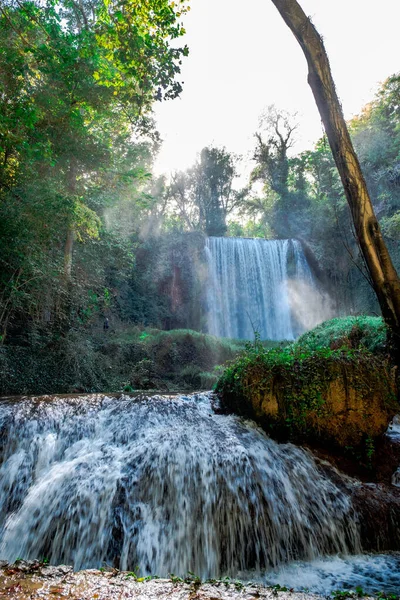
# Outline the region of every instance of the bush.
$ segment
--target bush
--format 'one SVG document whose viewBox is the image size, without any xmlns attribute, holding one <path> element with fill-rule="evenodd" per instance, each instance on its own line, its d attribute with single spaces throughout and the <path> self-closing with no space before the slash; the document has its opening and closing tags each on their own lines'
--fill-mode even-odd
<svg viewBox="0 0 400 600">
<path fill-rule="evenodd" d="M 210 389 L 218 377 L 213 371 L 214 367 L 234 358 L 243 350 L 245 343 L 241 341 L 219 339 L 212 336 L 189 330 L 164 331 L 125 326 L 122 331 L 102 333 L 90 336 L 85 329 L 71 331 L 64 336 L 36 340 L 34 345 L 0 347 L 0 395 L 71 393 L 78 392 L 112 392 L 157 389 L 161 391 L 190 391 L 196 389 Z"/>
<path fill-rule="evenodd" d="M 352 348 L 354 349 L 364 347 L 374 354 L 386 351 L 386 340 L 387 330 L 382 318 L 364 315 L 355 317 L 351 316 L 332 319 L 321 324 L 314 329 L 302 335 L 295 344 L 296 347 L 306 349 L 310 351 L 325 348 L 338 349 L 342 347 Z"/>
</svg>

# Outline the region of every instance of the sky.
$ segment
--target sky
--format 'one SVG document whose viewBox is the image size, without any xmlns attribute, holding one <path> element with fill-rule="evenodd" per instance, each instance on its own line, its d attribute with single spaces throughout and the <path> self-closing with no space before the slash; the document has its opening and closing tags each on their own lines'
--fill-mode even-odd
<svg viewBox="0 0 400 600">
<path fill-rule="evenodd" d="M 192 165 L 201 149 L 208 145 L 222 146 L 243 157 L 242 169 L 244 173 L 250 169 L 254 137 L 262 111 L 271 104 L 297 115 L 298 127 L 294 151 L 298 152 L 310 148 L 322 135 L 323 129 L 307 79 L 307 69 L 305 59 L 299 45 L 270 0 L 190 0 L 191 10 L 183 21 L 187 34 L 178 41 L 189 46 L 190 56 L 184 60 L 180 80 L 184 82 L 182 95 L 177 99 L 156 104 L 155 117 L 163 142 L 155 167 L 156 174 L 166 174 L 185 169 Z M 325 43 L 338 93 L 347 119 L 359 113 L 363 106 L 372 99 L 380 83 L 393 73 L 400 71 L 400 37 L 398 31 L 400 19 L 400 0 L 300 0 L 302 7 L 312 19 Z"/>
</svg>

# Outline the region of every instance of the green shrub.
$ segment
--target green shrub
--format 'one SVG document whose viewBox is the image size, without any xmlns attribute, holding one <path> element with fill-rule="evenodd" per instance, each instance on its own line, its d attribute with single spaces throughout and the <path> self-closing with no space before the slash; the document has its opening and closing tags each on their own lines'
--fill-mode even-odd
<svg viewBox="0 0 400 600">
<path fill-rule="evenodd" d="M 364 347 L 373 353 L 383 352 L 386 348 L 386 340 L 387 330 L 382 318 L 364 315 L 365 316 L 352 316 L 336 318 L 325 322 L 321 324 L 314 329 L 302 335 L 297 341 L 295 346 L 309 350 L 315 350 L 321 348 L 328 348 L 337 349 L 341 347 L 355 348 Z"/>
</svg>

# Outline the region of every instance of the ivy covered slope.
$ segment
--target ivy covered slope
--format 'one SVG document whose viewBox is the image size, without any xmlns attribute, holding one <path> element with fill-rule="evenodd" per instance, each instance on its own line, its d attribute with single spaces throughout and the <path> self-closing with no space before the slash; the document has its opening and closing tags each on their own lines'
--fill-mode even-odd
<svg viewBox="0 0 400 600">
<path fill-rule="evenodd" d="M 218 382 L 216 389 L 226 408 L 235 412 L 253 417 L 268 431 L 279 438 L 313 442 L 339 447 L 366 448 L 387 429 L 389 422 L 399 410 L 394 380 L 394 374 L 385 352 L 386 331 L 382 319 L 375 317 L 348 317 L 332 319 L 300 337 L 298 341 L 280 349 L 265 350 L 257 340 L 228 367 Z"/>
</svg>

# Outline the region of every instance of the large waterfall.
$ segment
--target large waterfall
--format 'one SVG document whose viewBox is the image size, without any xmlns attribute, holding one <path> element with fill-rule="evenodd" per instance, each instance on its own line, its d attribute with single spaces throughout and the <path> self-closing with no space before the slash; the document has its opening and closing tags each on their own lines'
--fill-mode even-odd
<svg viewBox="0 0 400 600">
<path fill-rule="evenodd" d="M 258 331 L 262 339 L 279 340 L 292 340 L 298 332 L 291 307 L 289 293 L 289 280 L 295 282 L 299 281 L 314 287 L 313 277 L 299 241 L 289 240 L 273 240 L 211 237 L 207 239 L 206 248 L 209 276 L 207 295 L 208 331 L 216 336 L 246 339 L 253 339 L 254 331 Z"/>
<path fill-rule="evenodd" d="M 311 454 L 290 444 L 277 444 L 253 424 L 233 416 L 217 415 L 212 412 L 208 393 L 190 397 L 114 398 L 91 396 L 85 398 L 27 399 L 17 402 L 1 402 L 0 423 L 2 438 L 0 477 L 0 558 L 9 560 L 47 557 L 51 563 L 73 564 L 76 568 L 101 566 L 105 563 L 124 569 L 139 569 L 140 575 L 173 573 L 184 575 L 190 570 L 204 577 L 235 576 L 251 570 L 256 574 L 295 559 L 311 560 L 324 555 L 360 551 L 357 523 L 349 497 L 318 468 Z"/>
</svg>

